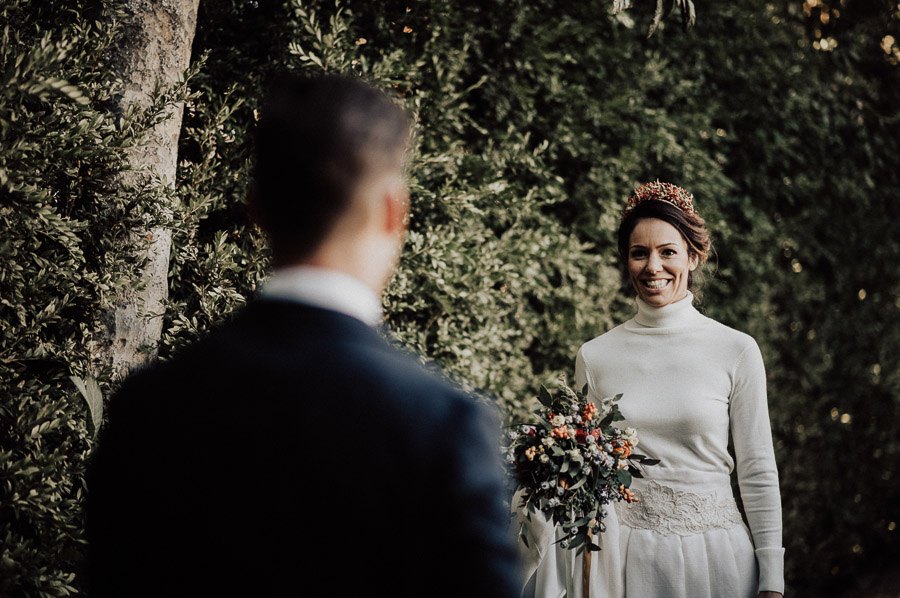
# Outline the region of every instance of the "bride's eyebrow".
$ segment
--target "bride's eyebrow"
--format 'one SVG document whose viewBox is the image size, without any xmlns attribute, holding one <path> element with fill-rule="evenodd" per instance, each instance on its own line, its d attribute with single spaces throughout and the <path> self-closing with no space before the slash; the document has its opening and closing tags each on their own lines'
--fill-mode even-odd
<svg viewBox="0 0 900 598">
<path fill-rule="evenodd" d="M 656 248 L 660 248 L 669 246 L 673 246 L 678 247 L 678 243 L 674 242 L 668 242 L 656 246 Z M 633 244 L 629 246 L 629 249 L 639 248 L 646 249 L 647 247 L 642 244 Z"/>
</svg>

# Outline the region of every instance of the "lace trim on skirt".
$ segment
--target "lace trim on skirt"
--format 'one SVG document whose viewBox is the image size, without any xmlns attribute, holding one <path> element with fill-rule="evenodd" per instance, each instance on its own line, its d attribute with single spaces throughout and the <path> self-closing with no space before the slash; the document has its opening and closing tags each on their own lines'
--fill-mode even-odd
<svg viewBox="0 0 900 598">
<path fill-rule="evenodd" d="M 629 504 L 620 502 L 614 504 L 620 522 L 632 528 L 649 530 L 665 535 L 687 536 L 715 529 L 729 529 L 742 523 L 742 518 L 734 500 L 733 496 L 723 497 L 717 493 L 697 494 L 677 490 L 650 480 L 644 488 L 636 492 L 639 502 Z"/>
</svg>

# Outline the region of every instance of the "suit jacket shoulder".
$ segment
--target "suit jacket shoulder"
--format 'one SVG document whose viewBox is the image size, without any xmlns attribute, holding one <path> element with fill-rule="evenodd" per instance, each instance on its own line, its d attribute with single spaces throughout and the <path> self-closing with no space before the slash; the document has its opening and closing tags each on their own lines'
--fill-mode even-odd
<svg viewBox="0 0 900 598">
<path fill-rule="evenodd" d="M 259 301 L 172 360 L 133 375 L 111 401 L 110 418 L 90 466 L 88 511 L 94 596 L 118 595 L 138 578 L 147 595 L 256 595 L 293 593 L 298 582 L 312 594 L 369 594 L 377 590 L 400 596 L 422 595 L 423 588 L 443 587 L 466 596 L 513 596 L 519 587 L 515 548 L 507 533 L 495 419 L 454 385 L 426 370 L 412 356 L 396 349 L 364 323 L 334 312 L 283 302 Z M 360 554 L 353 562 L 354 575 L 338 582 L 322 573 L 349 552 Z"/>
</svg>

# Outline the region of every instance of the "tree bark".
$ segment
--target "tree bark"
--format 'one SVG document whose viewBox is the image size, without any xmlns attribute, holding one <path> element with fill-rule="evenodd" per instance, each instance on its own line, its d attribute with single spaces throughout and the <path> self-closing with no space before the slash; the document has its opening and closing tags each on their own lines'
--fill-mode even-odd
<svg viewBox="0 0 900 598">
<path fill-rule="evenodd" d="M 189 66 L 193 39 L 195 33 L 199 0 L 124 0 L 125 20 L 119 48 L 113 59 L 113 68 L 124 83 L 124 90 L 117 107 L 123 112 L 134 106 L 144 108 L 149 107 L 155 88 L 175 84 Z M 110 338 L 109 351 L 104 362 L 112 366 L 114 376 L 123 376 L 135 366 L 155 357 L 161 333 L 165 304 L 168 294 L 167 277 L 172 237 L 171 230 L 162 225 L 146 231 L 136 231 L 134 242 L 146 245 L 146 258 L 139 283 L 123 290 L 118 296 L 109 318 Z M 175 182 L 179 138 L 184 105 L 170 107 L 165 119 L 148 132 L 143 141 L 130 149 L 127 155 L 129 169 L 120 177 L 123 188 L 138 186 L 145 181 L 154 179 L 173 189 Z M 164 205 L 161 212 L 169 212 L 172 206 Z"/>
</svg>

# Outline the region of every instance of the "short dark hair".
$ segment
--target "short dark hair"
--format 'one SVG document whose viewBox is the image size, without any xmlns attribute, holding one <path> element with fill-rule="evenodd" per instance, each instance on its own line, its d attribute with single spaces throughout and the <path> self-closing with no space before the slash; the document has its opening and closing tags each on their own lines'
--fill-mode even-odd
<svg viewBox="0 0 900 598">
<path fill-rule="evenodd" d="M 310 76 L 283 73 L 273 81 L 264 99 L 254 136 L 255 148 L 252 201 L 261 225 L 268 234 L 276 257 L 296 259 L 306 257 L 318 247 L 341 215 L 347 210 L 360 182 L 379 168 L 400 168 L 409 142 L 411 122 L 410 115 L 383 92 L 357 78 L 333 74 Z"/>
<path fill-rule="evenodd" d="M 663 201 L 649 200 L 639 204 L 622 219 L 618 231 L 617 238 L 619 255 L 623 262 L 627 262 L 630 239 L 631 234 L 639 221 L 643 219 L 654 218 L 667 222 L 678 230 L 687 243 L 689 253 L 698 256 L 698 265 L 702 266 L 708 259 L 711 249 L 710 235 L 703 218 L 695 212 L 686 212 L 670 203 Z M 688 285 L 690 289 L 696 291 L 701 281 L 699 277 L 694 276 L 695 272 L 689 272 Z M 700 268 L 696 272 L 699 276 Z"/>
</svg>

